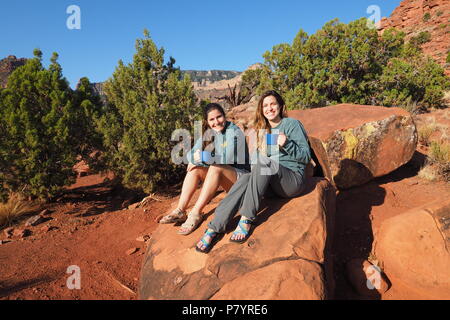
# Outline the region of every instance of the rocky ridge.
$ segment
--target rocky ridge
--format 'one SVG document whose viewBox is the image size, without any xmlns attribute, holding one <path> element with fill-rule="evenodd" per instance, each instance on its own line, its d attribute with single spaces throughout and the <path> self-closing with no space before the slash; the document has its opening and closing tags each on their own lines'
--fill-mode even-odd
<svg viewBox="0 0 450 320">
<path fill-rule="evenodd" d="M 447 56 L 450 49 L 450 1 L 446 0 L 404 0 L 392 13 L 390 17 L 381 19 L 380 33 L 384 32 L 387 28 L 393 28 L 401 30 L 406 33 L 406 39 L 411 41 L 411 38 L 416 37 L 422 32 L 428 32 L 430 36 L 430 41 L 424 43 L 421 47 L 424 53 L 430 56 L 446 69 L 446 75 L 450 75 L 450 64 L 446 62 Z"/>
<path fill-rule="evenodd" d="M 24 65 L 28 59 L 24 58 L 20 58 L 18 59 L 15 55 L 11 55 L 1 60 L 0 61 L 0 88 L 5 88 L 7 84 L 7 81 L 9 76 L 13 71 L 19 67 Z"/>
</svg>

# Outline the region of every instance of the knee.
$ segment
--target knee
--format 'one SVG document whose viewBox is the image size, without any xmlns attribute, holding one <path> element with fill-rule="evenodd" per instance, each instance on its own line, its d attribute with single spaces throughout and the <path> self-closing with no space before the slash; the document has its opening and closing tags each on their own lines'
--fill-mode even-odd
<svg viewBox="0 0 450 320">
<path fill-rule="evenodd" d="M 208 168 L 208 174 L 213 174 L 220 175 L 224 170 L 223 166 L 221 165 L 214 164 L 212 165 Z"/>
<path fill-rule="evenodd" d="M 199 167 L 196 167 L 194 168 L 186 174 L 192 177 L 200 178 L 204 176 L 203 169 Z"/>
</svg>

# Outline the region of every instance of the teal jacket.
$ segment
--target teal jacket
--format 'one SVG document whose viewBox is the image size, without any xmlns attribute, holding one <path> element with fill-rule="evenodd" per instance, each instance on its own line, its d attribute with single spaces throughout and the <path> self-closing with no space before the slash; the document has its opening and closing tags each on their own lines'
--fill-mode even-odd
<svg viewBox="0 0 450 320">
<path fill-rule="evenodd" d="M 279 125 L 271 130 L 274 133 L 282 133 L 288 137 L 286 143 L 283 147 L 273 146 L 276 148 L 268 148 L 268 156 L 278 161 L 280 165 L 299 173 L 303 176 L 306 165 L 311 161 L 311 154 L 307 134 L 301 122 L 295 119 L 286 117 L 282 119 Z"/>
<path fill-rule="evenodd" d="M 218 164 L 229 165 L 239 169 L 250 171 L 250 160 L 248 148 L 245 136 L 241 129 L 233 123 L 227 120 L 224 130 L 220 133 L 214 132 L 214 148 L 212 155 L 214 158 L 213 163 Z M 200 138 L 195 144 L 193 148 L 188 152 L 187 157 L 189 163 L 199 166 L 209 167 L 209 164 L 202 162 L 194 162 L 194 153 L 202 149 L 202 142 Z M 213 142 L 206 142 L 207 146 Z"/>
</svg>

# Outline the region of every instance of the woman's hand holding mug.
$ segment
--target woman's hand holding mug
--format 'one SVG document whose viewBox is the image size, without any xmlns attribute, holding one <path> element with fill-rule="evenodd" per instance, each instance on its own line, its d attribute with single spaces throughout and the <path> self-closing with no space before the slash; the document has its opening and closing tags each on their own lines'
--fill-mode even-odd
<svg viewBox="0 0 450 320">
<path fill-rule="evenodd" d="M 278 138 L 277 143 L 280 147 L 282 147 L 286 144 L 287 140 L 286 134 L 285 136 L 283 133 L 279 133 L 281 134 L 278 134 Z"/>
</svg>

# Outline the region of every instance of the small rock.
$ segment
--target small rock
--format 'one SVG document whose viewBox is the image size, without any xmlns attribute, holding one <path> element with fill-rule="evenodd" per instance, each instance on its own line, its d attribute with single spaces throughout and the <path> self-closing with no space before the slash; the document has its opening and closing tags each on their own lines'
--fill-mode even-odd
<svg viewBox="0 0 450 320">
<path fill-rule="evenodd" d="M 130 210 L 133 210 L 138 208 L 140 204 L 139 202 L 132 204 L 128 206 L 129 211 Z"/>
<path fill-rule="evenodd" d="M 52 228 L 51 226 L 47 225 L 44 226 L 40 228 L 41 231 L 47 233 L 45 232 L 49 232 Z"/>
<path fill-rule="evenodd" d="M 9 228 L 4 229 L 4 234 L 9 238 L 13 235 L 14 229 L 13 227 L 9 227 Z"/>
<path fill-rule="evenodd" d="M 148 212 L 148 209 L 144 209 L 143 212 L 146 213 Z"/>
<path fill-rule="evenodd" d="M 387 291 L 390 287 L 390 283 L 386 276 L 382 271 L 379 266 L 373 264 L 366 260 L 362 259 L 351 259 L 346 265 L 346 269 L 347 277 L 350 282 L 357 293 L 363 296 L 379 296 Z"/>
<path fill-rule="evenodd" d="M 15 229 L 13 233 L 13 236 L 20 237 L 20 238 L 24 238 L 31 235 L 32 234 L 30 230 L 26 229 Z"/>
<path fill-rule="evenodd" d="M 148 240 L 152 237 L 148 235 L 144 235 L 143 236 L 139 236 L 137 239 L 136 237 L 136 241 L 143 242 L 149 241 Z"/>
<path fill-rule="evenodd" d="M 131 255 L 139 251 L 139 248 L 132 248 L 126 251 L 127 256 L 128 255 Z"/>
<path fill-rule="evenodd" d="M 48 215 L 52 212 L 48 209 L 45 209 L 41 211 L 40 215 Z"/>
<path fill-rule="evenodd" d="M 0 240 L 0 245 L 5 244 L 11 242 L 10 240 Z"/>
<path fill-rule="evenodd" d="M 183 278 L 180 276 L 179 276 L 175 278 L 174 281 L 174 285 L 177 285 L 182 282 Z"/>
<path fill-rule="evenodd" d="M 26 223 L 25 222 L 25 226 L 30 227 L 30 226 L 34 226 L 38 225 L 44 221 L 44 219 L 41 215 L 37 215 L 28 219 Z"/>
<path fill-rule="evenodd" d="M 123 209 L 127 209 L 128 207 L 131 203 L 131 202 L 130 200 L 126 200 L 122 202 L 121 206 Z"/>
</svg>

